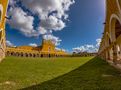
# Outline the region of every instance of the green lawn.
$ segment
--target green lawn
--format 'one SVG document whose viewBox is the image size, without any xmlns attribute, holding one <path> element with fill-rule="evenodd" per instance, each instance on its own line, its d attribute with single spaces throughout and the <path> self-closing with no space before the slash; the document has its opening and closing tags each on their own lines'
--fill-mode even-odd
<svg viewBox="0 0 121 90">
<path fill-rule="evenodd" d="M 0 90 L 13 90 L 25 88 L 32 86 L 42 84 L 42 86 L 44 82 L 49 82 L 47 81 L 52 80 L 57 77 L 62 76 L 65 74 L 69 73 L 74 70 L 78 68 L 83 65 L 91 59 L 92 59 L 92 57 L 80 58 L 50 58 L 52 59 L 46 58 L 22 58 L 12 57 L 8 57 L 0 63 Z M 50 88 L 46 89 L 48 90 Z M 44 88 L 43 86 L 42 88 Z"/>
<path fill-rule="evenodd" d="M 12 57 L 8 57 L 1 63 L 0 64 L 0 90 L 14 90 L 18 89 L 27 90 L 121 90 L 121 73 L 117 70 L 114 68 L 110 66 L 104 61 L 99 58 L 87 57 L 81 57 L 75 58 L 77 57 L 71 58 L 50 58 L 52 59 L 46 58 L 41 59 L 39 58 L 35 58 L 37 59 L 31 58 L 20 58 Z"/>
</svg>

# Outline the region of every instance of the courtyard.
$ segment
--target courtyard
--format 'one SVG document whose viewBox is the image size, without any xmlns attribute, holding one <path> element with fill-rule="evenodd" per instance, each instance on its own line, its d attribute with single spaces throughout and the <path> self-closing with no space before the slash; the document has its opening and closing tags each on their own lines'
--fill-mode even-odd
<svg viewBox="0 0 121 90">
<path fill-rule="evenodd" d="M 111 66 L 107 63 L 101 59 L 97 57 L 76 57 L 56 58 L 26 58 L 10 57 L 6 57 L 0 64 L 0 72 L 1 70 L 0 77 L 0 90 L 14 90 L 18 89 L 27 90 L 120 90 L 121 88 L 121 75 L 119 71 Z"/>
</svg>

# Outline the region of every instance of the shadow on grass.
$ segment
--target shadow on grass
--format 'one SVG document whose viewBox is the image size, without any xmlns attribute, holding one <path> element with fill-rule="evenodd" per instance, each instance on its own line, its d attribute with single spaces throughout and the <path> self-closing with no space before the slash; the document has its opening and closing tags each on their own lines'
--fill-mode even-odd
<svg viewBox="0 0 121 90">
<path fill-rule="evenodd" d="M 119 72 L 114 68 L 110 66 L 104 61 L 97 57 L 94 58 L 82 66 L 81 66 L 78 68 L 62 76 L 60 76 L 56 78 L 45 82 L 37 85 L 31 86 L 20 90 L 121 90 L 121 77 Z"/>
</svg>

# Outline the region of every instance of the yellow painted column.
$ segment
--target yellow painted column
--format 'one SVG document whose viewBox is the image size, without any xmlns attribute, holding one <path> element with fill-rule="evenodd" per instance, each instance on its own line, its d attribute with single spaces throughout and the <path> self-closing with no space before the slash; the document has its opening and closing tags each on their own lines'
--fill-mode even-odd
<svg viewBox="0 0 121 90">
<path fill-rule="evenodd" d="M 114 64 L 117 64 L 118 56 L 117 48 L 116 43 L 115 43 L 113 47 L 113 60 Z"/>
<path fill-rule="evenodd" d="M 5 31 L 6 17 L 5 19 L 8 5 L 8 0 L 0 0 L 0 62 L 5 56 L 6 42 L 5 35 Z"/>
</svg>

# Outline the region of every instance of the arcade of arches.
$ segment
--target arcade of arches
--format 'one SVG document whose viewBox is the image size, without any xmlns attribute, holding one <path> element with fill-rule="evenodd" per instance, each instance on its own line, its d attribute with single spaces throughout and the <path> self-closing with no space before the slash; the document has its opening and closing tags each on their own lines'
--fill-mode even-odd
<svg viewBox="0 0 121 90">
<path fill-rule="evenodd" d="M 13 56 L 28 57 L 59 57 L 66 56 L 69 54 L 61 50 L 57 50 L 55 49 L 55 45 L 49 40 L 43 40 L 42 45 L 43 46 L 33 47 L 28 46 L 12 47 L 7 47 L 6 49 L 5 40 L 5 29 L 6 17 L 6 13 L 8 5 L 9 0 L 0 0 L 0 61 L 6 56 L 4 55 L 9 56 Z"/>
<path fill-rule="evenodd" d="M 116 64 L 119 63 L 121 63 L 121 0 L 106 0 L 106 13 L 105 26 L 103 35 L 100 47 L 98 53 L 98 54 L 100 57 L 109 61 L 111 61 Z M 23 46 L 14 48 L 8 47 L 6 50 L 5 39 L 5 31 L 6 13 L 8 4 L 8 0 L 0 0 L 0 60 L 4 58 L 5 56 L 5 49 L 6 51 L 6 55 L 10 56 L 11 55 L 15 56 L 36 57 L 41 57 L 48 56 L 46 57 L 57 56 L 66 56 L 69 55 L 65 52 L 60 50 L 55 50 L 55 46 L 49 41 L 43 41 L 42 46 L 37 47 Z"/>
<path fill-rule="evenodd" d="M 114 63 L 115 64 L 120 64 L 121 62 L 121 0 L 106 0 L 106 18 L 104 31 L 101 43 L 98 54 L 100 57 L 104 59 Z"/>
<path fill-rule="evenodd" d="M 42 45 L 37 47 L 26 46 L 14 47 L 7 47 L 6 52 L 6 56 L 10 56 L 25 57 L 64 57 L 69 55 L 69 54 L 62 50 L 56 50 L 55 45 L 50 41 L 52 40 L 43 40 Z"/>
</svg>

